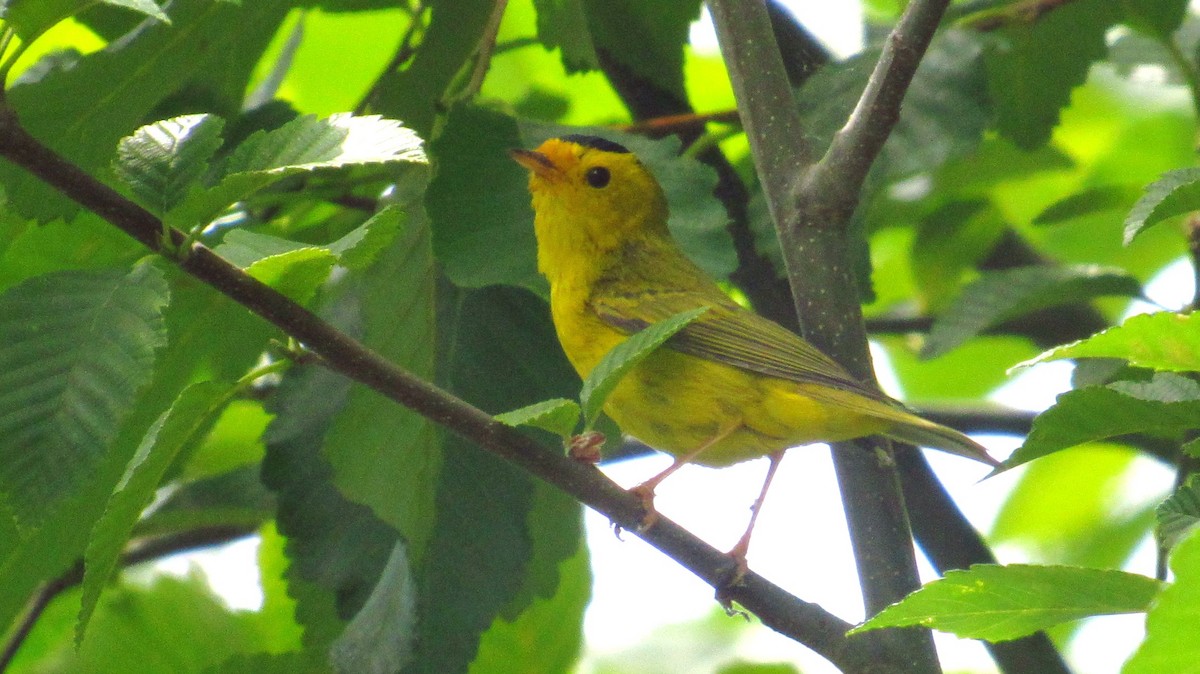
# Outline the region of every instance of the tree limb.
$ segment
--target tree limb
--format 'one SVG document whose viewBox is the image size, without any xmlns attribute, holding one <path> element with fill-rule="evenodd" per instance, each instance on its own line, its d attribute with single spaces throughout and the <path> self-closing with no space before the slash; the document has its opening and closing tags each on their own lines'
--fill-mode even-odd
<svg viewBox="0 0 1200 674">
<path fill-rule="evenodd" d="M 899 117 L 900 103 L 949 0 L 912 0 L 889 39 L 855 111 L 820 162 L 814 166 L 764 6 L 757 2 L 711 0 L 709 4 L 755 162 L 779 236 L 804 336 L 863 381 L 873 381 L 858 292 L 851 269 L 847 225 L 860 196 L 867 173 Z M 920 586 L 896 469 L 857 447 L 865 442 L 835 444 L 834 458 L 867 610 L 873 614 Z M 903 654 L 912 672 L 940 672 L 930 633 L 913 630 L 878 634 Z M 883 442 L 876 451 L 887 451 Z"/>
<path fill-rule="evenodd" d="M 384 395 L 557 487 L 659 549 L 726 596 L 760 617 L 764 624 L 805 645 L 849 673 L 878 674 L 910 671 L 870 639 L 844 636 L 851 625 L 814 604 L 800 600 L 751 571 L 732 585 L 733 565 L 730 558 L 663 516 L 643 532 L 638 530 L 645 514 L 641 501 L 591 467 L 569 459 L 559 451 L 548 450 L 514 428 L 502 424 L 480 410 L 391 363 L 298 304 L 240 270 L 199 243 L 189 242 L 182 231 L 165 227 L 159 219 L 66 160 L 28 134 L 11 109 L 0 109 L 0 154 L 158 253 L 191 246 L 172 259 L 185 271 L 296 338 L 321 357 L 322 364 Z"/>
</svg>

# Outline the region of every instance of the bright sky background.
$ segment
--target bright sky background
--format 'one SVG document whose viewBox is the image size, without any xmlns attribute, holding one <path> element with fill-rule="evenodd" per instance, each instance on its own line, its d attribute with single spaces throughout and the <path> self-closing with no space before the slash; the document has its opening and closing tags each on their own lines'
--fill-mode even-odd
<svg viewBox="0 0 1200 674">
<path fill-rule="evenodd" d="M 863 611 L 836 483 L 827 448 L 817 446 L 790 451 L 781 466 L 759 522 L 749 556 L 751 568 L 807 601 L 815 602 L 848 621 L 862 620 Z M 586 524 L 595 582 L 585 626 L 587 654 L 616 653 L 644 641 L 649 633 L 665 625 L 696 620 L 710 614 L 715 606 L 712 589 L 632 534 L 616 539 L 606 519 L 588 510 Z M 765 459 L 718 470 L 688 466 L 660 486 L 656 503 L 661 511 L 718 548 L 728 549 L 742 532 L 766 468 Z M 235 608 L 257 609 L 262 597 L 254 571 L 257 540 L 251 539 L 221 549 L 167 559 L 158 568 L 183 575 L 199 567 L 206 571 L 215 590 Z M 926 454 L 942 480 L 976 527 L 986 532 L 1021 469 L 979 483 L 987 469 L 966 459 L 933 452 Z M 1074 640 L 1068 655 L 1081 674 L 1115 674 L 1141 637 L 1142 614 L 1095 619 Z M 800 19 L 840 57 L 858 50 L 861 17 L 858 3 L 821 0 L 792 0 Z M 992 398 L 1016 408 L 1042 410 L 1069 386 L 1070 364 L 1060 362 L 1043 365 L 1020 374 Z M 791 661 L 807 674 L 837 672 L 828 662 L 764 627 L 739 646 L 739 655 L 747 660 L 767 662 Z M 945 670 L 994 671 L 981 644 L 936 634 Z M 1150 287 L 1150 298 L 1169 308 L 1177 308 L 1193 293 L 1191 269 L 1182 261 L 1162 273 Z M 1140 501 L 1166 492 L 1174 475 L 1149 460 L 1139 463 L 1128 483 L 1128 498 Z M 620 484 L 631 487 L 669 465 L 670 457 L 660 455 L 604 467 L 606 473 Z M 693 30 L 693 43 L 700 48 L 715 48 L 715 38 L 706 14 Z M 1018 443 L 1014 437 L 978 437 L 998 457 L 1006 456 Z M 1131 570 L 1152 574 L 1154 551 L 1146 544 L 1129 563 Z M 876 352 L 876 363 L 886 389 L 902 398 L 881 351 Z M 926 581 L 937 577 L 928 564 L 920 559 Z M 1002 561 L 1016 562 L 1012 551 L 998 550 Z M 590 670 L 586 655 L 580 672 Z M 712 661 L 702 672 L 721 665 Z M 1147 304 L 1140 311 L 1159 309 Z"/>
</svg>

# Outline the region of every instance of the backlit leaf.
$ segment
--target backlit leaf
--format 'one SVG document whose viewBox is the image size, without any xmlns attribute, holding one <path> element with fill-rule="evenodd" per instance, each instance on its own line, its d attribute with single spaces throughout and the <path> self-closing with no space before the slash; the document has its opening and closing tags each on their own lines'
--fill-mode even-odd
<svg viewBox="0 0 1200 674">
<path fill-rule="evenodd" d="M 888 607 L 849 633 L 854 634 L 877 628 L 917 625 L 955 634 L 961 637 L 982 639 L 993 642 L 1015 639 L 1063 622 L 1094 616 L 1145 611 L 1162 585 L 1152 578 L 1120 571 L 1061 566 L 975 564 L 968 570 L 951 570 L 941 579 L 931 582 L 899 602 Z"/>
<path fill-rule="evenodd" d="M 1167 371 L 1200 371 L 1200 312 L 1184 314 L 1165 311 L 1132 316 L 1121 325 L 1106 330 L 1086 339 L 1052 349 L 1015 367 L 1022 367 L 1042 362 L 1071 358 L 1122 358 L 1134 366 Z"/>
</svg>

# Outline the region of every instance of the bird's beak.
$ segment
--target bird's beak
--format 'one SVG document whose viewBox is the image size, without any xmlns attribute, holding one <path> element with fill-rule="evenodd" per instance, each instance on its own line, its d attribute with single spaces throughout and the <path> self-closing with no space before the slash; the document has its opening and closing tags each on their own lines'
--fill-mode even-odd
<svg viewBox="0 0 1200 674">
<path fill-rule="evenodd" d="M 551 179 L 560 173 L 558 167 L 544 154 L 536 151 L 517 148 L 509 150 L 509 155 L 512 159 L 537 176 L 546 179 Z"/>
</svg>

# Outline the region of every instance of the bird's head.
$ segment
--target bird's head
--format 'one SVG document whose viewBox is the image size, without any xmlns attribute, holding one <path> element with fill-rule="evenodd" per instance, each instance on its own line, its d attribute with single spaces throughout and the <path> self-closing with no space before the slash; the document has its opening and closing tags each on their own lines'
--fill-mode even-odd
<svg viewBox="0 0 1200 674">
<path fill-rule="evenodd" d="M 529 184 L 535 216 L 539 270 L 551 277 L 564 266 L 605 259 L 609 253 L 648 237 L 667 237 L 667 202 L 660 185 L 636 156 L 617 143 L 593 136 L 570 135 L 547 140 L 534 150 L 513 149 L 509 156 L 531 172 Z"/>
</svg>

